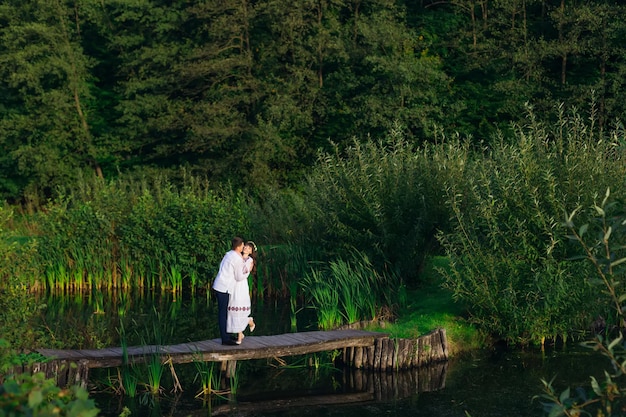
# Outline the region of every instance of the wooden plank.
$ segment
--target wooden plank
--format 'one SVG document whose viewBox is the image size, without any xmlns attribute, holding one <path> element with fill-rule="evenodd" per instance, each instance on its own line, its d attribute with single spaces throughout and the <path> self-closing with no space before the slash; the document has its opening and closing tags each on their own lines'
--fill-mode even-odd
<svg viewBox="0 0 626 417">
<path fill-rule="evenodd" d="M 241 346 L 232 346 L 222 345 L 219 339 L 192 342 L 166 346 L 151 345 L 127 347 L 126 351 L 130 362 L 135 363 L 145 362 L 150 356 L 157 354 L 167 357 L 171 357 L 174 363 L 187 363 L 199 360 L 218 362 L 300 355 L 305 354 L 340 349 L 348 347 L 364 347 L 373 346 L 376 339 L 387 338 L 387 334 L 349 329 L 324 332 L 320 331 L 293 333 L 269 336 L 247 336 Z M 39 349 L 35 351 L 50 359 L 76 361 L 80 360 L 90 368 L 120 366 L 122 363 L 123 349 L 118 347 L 113 348 L 84 350 L 67 350 Z"/>
</svg>

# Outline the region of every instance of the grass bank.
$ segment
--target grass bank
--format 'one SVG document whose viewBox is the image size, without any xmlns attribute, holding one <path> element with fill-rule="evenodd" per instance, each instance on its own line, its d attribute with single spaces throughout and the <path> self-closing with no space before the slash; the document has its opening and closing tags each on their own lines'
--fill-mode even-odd
<svg viewBox="0 0 626 417">
<path fill-rule="evenodd" d="M 400 308 L 397 319 L 393 323 L 386 322 L 382 325 L 369 327 L 370 330 L 383 331 L 389 333 L 391 337 L 400 338 L 415 338 L 438 328 L 446 329 L 451 356 L 462 352 L 486 347 L 490 342 L 488 337 L 467 321 L 467 307 L 453 299 L 451 291 L 441 287 L 442 280 L 439 268 L 447 268 L 448 261 L 446 257 L 438 256 L 427 259 L 422 275 L 424 284 L 417 288 L 407 289 L 406 305 Z"/>
</svg>

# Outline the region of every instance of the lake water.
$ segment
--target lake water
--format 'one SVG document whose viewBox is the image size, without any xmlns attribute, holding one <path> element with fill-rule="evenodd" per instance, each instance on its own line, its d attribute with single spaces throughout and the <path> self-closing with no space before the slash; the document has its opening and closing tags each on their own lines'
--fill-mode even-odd
<svg viewBox="0 0 626 417">
<path fill-rule="evenodd" d="M 116 378 L 116 370 L 93 370 L 91 394 L 104 416 L 118 416 L 124 407 L 128 407 L 134 416 L 174 417 L 223 415 L 240 416 L 352 416 L 357 417 L 391 415 L 395 416 L 466 417 L 466 412 L 475 417 L 504 416 L 543 416 L 542 405 L 534 397 L 542 392 L 541 379 L 553 380 L 559 392 L 568 387 L 589 386 L 589 376 L 600 377 L 608 364 L 605 359 L 575 344 L 556 348 L 519 350 L 500 347 L 461 355 L 435 367 L 399 372 L 371 372 L 335 369 L 331 367 L 328 355 L 286 358 L 286 362 L 261 360 L 240 362 L 237 370 L 236 395 L 196 397 L 200 387 L 195 364 L 177 365 L 175 371 L 184 389 L 182 393 L 173 393 L 169 370 L 165 370 L 162 393 L 156 398 L 143 392 L 140 386 L 137 397 L 130 399 L 107 391 L 108 381 Z M 121 300 L 118 295 L 95 300 L 91 297 L 51 297 L 44 300 L 48 307 L 42 319 L 50 329 L 76 348 L 119 346 L 122 336 L 128 345 L 161 343 L 166 344 L 218 338 L 215 304 L 203 294 L 176 299 L 170 293 L 157 297 L 130 297 Z M 255 334 L 277 334 L 291 331 L 291 316 L 288 300 L 254 305 L 257 327 Z M 298 331 L 313 330 L 314 312 L 304 310 L 297 315 Z M 307 362 L 319 363 L 318 368 L 305 366 Z M 229 381 L 222 381 L 223 388 L 228 388 Z"/>
</svg>

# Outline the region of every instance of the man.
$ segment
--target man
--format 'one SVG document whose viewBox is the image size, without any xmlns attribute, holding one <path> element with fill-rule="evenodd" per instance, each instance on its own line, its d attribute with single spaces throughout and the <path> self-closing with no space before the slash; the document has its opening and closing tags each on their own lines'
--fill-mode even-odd
<svg viewBox="0 0 626 417">
<path fill-rule="evenodd" d="M 237 281 L 241 281 L 248 278 L 249 270 L 245 267 L 245 263 L 242 254 L 244 243 L 243 239 L 239 237 L 234 237 L 231 242 L 231 250 L 225 254 L 220 264 L 219 271 L 215 279 L 212 287 L 216 294 L 218 306 L 218 322 L 221 340 L 223 345 L 238 345 L 235 341 L 230 338 L 226 330 L 229 299 Z"/>
</svg>

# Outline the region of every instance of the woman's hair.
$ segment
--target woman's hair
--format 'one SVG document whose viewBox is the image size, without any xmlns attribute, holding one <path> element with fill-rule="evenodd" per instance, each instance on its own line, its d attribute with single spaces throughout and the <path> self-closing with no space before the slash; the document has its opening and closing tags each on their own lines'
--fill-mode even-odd
<svg viewBox="0 0 626 417">
<path fill-rule="evenodd" d="M 257 266 L 257 248 L 256 244 L 252 241 L 246 241 L 244 245 L 252 248 L 252 253 L 251 251 L 250 257 L 254 260 L 252 269 L 250 272 L 252 275 L 256 274 Z"/>
</svg>

